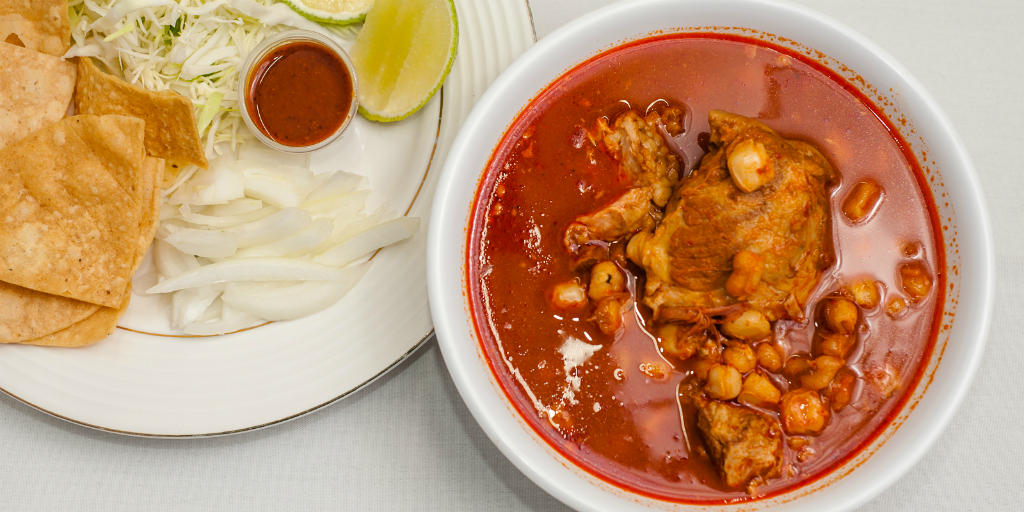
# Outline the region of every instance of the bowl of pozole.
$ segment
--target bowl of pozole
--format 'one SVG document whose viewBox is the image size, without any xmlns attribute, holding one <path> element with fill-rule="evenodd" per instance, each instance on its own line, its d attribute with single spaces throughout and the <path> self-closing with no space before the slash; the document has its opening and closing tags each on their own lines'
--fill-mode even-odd
<svg viewBox="0 0 1024 512">
<path fill-rule="evenodd" d="M 837 22 L 801 7 L 762 1 L 693 1 L 622 2 L 586 16 L 540 40 L 497 79 L 469 116 L 448 157 L 437 193 L 429 236 L 428 269 L 432 313 L 446 363 L 472 414 L 503 453 L 541 487 L 569 505 L 583 510 L 674 510 L 696 505 L 733 510 L 769 509 L 784 503 L 797 510 L 846 510 L 857 507 L 890 485 L 914 464 L 942 432 L 968 389 L 982 352 L 991 309 L 991 238 L 984 204 L 971 161 L 951 124 L 921 85 L 879 47 Z"/>
</svg>

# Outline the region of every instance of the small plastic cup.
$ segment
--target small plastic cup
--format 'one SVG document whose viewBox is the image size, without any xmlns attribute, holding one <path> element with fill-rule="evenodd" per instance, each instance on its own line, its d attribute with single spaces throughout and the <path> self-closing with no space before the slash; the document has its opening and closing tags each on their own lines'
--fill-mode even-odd
<svg viewBox="0 0 1024 512">
<path fill-rule="evenodd" d="M 347 53 L 333 40 L 319 33 L 300 29 L 296 29 L 277 33 L 265 39 L 252 50 L 242 65 L 238 83 L 239 107 L 246 126 L 261 142 L 276 150 L 291 153 L 309 153 L 325 147 L 340 137 L 351 123 L 357 111 L 358 105 L 358 84 L 353 65 Z M 343 64 L 352 84 L 352 99 L 346 118 L 333 133 L 321 141 L 302 146 L 295 146 L 283 144 L 274 139 L 258 127 L 252 118 L 255 113 L 250 111 L 248 101 L 251 90 L 253 73 L 267 55 L 277 49 L 292 43 L 305 42 L 316 44 L 337 55 Z"/>
</svg>

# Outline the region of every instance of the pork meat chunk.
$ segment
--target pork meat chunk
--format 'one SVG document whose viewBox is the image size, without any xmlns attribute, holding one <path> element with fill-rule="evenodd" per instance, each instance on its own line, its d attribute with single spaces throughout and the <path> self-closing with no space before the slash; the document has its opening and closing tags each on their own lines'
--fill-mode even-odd
<svg viewBox="0 0 1024 512">
<path fill-rule="evenodd" d="M 660 209 L 666 205 L 679 176 L 679 159 L 668 148 L 657 127 L 663 115 L 681 116 L 679 109 L 674 108 L 663 114 L 653 112 L 644 117 L 632 110 L 622 113 L 610 126 L 604 118 L 599 119 L 592 135 L 606 154 L 616 162 L 621 180 L 631 184 L 631 188 L 608 204 L 595 211 L 578 217 L 567 229 L 564 244 L 571 252 L 593 240 L 610 241 L 629 236 L 647 226 L 653 227 L 660 214 Z"/>
<path fill-rule="evenodd" d="M 745 302 L 772 321 L 782 318 L 799 318 L 808 298 L 830 261 L 828 187 L 837 175 L 828 162 L 811 144 L 784 138 L 759 121 L 717 110 L 710 112 L 711 149 L 694 172 L 677 183 L 665 214 L 654 233 L 639 233 L 633 243 L 638 261 L 647 271 L 646 296 L 644 300 L 658 318 L 661 309 L 675 307 L 709 309 Z M 740 256 L 757 263 L 756 268 L 743 269 L 738 263 Z"/>
<path fill-rule="evenodd" d="M 780 474 L 783 450 L 782 446 L 782 431 L 777 421 L 761 413 L 745 407 L 716 401 L 709 401 L 698 409 L 698 427 L 712 460 L 728 485 L 735 488 L 743 488 L 752 493 L 757 486 Z"/>
</svg>

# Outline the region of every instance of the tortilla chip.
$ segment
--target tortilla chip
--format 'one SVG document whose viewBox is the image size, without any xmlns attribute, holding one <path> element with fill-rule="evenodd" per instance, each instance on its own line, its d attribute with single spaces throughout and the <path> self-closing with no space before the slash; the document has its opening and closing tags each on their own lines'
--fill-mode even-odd
<svg viewBox="0 0 1024 512">
<path fill-rule="evenodd" d="M 63 0 L 0 0 L 0 40 L 57 57 L 62 57 L 71 46 L 71 37 L 67 2 Z"/>
<path fill-rule="evenodd" d="M 141 180 L 144 157 L 143 139 L 144 127 L 142 120 L 121 116 L 74 116 L 0 150 L 0 280 L 34 290 L 110 307 L 118 307 L 133 273 L 139 248 L 140 206 L 134 198 L 143 196 Z"/>
<path fill-rule="evenodd" d="M 164 167 L 164 160 L 151 157 L 146 157 L 143 164 L 142 181 L 143 199 L 148 199 L 140 203 L 141 210 L 140 214 L 139 239 L 138 251 L 132 269 L 133 276 L 140 265 L 154 238 L 158 226 L 161 203 L 161 194 L 162 190 L 160 183 Z"/>
<path fill-rule="evenodd" d="M 73 64 L 59 58 L 5 43 L 0 43 L 0 95 L 0 149 L 62 119 L 67 111 L 74 93 L 76 70 Z"/>
<path fill-rule="evenodd" d="M 31 290 L 22 287 L 0 282 L 0 343 L 17 343 L 44 336 L 65 328 L 86 318 L 98 310 L 101 306 Z"/>
<path fill-rule="evenodd" d="M 86 318 L 64 329 L 45 336 L 20 342 L 24 344 L 57 347 L 79 347 L 92 344 L 103 339 L 114 331 L 118 321 L 129 305 L 131 292 L 130 287 L 125 292 L 118 307 L 114 308 L 108 307 L 102 307 Z"/>
<path fill-rule="evenodd" d="M 87 318 L 102 307 L 98 305 L 27 289 L 0 281 L 0 343 L 24 343 L 65 329 Z M 146 157 L 143 165 L 141 195 L 150 199 L 139 204 L 140 214 L 139 241 L 132 269 L 133 274 L 141 263 L 154 237 L 158 222 L 162 191 L 158 184 L 164 165 L 161 159 Z"/>
<path fill-rule="evenodd" d="M 165 160 L 165 166 L 163 176 L 163 188 L 167 189 L 173 186 L 177 179 L 180 172 L 187 164 L 179 164 L 169 160 Z"/>
<path fill-rule="evenodd" d="M 171 91 L 151 92 L 123 81 L 116 77 L 102 72 L 89 58 L 78 58 L 78 82 L 76 88 L 76 114 L 106 115 L 111 114 L 135 117 L 145 120 L 145 142 L 147 152 L 150 156 L 198 165 L 205 169 L 209 165 L 200 141 L 194 107 L 189 99 Z"/>
</svg>

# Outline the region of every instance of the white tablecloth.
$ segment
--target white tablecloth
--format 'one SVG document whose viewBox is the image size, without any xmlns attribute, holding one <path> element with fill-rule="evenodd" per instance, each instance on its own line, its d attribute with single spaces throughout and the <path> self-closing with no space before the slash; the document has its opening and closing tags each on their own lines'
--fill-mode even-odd
<svg viewBox="0 0 1024 512">
<path fill-rule="evenodd" d="M 5 395 L 0 395 L 0 510 L 214 510 L 221 511 L 288 510 L 567 510 L 533 484 L 504 459 L 472 419 L 448 376 L 436 344 L 431 342 L 399 369 L 350 398 L 311 415 L 269 429 L 228 437 L 192 440 L 160 440 L 132 438 L 88 430 L 42 414 Z M 927 456 L 905 477 L 863 510 L 869 511 L 1024 510 L 1024 435 L 1024 408 L 1019 401 L 1024 393 L 1024 312 L 1013 312 L 1024 303 L 1024 239 L 1021 235 L 1021 206 L 1024 202 L 1024 156 L 1021 134 L 1024 121 L 1024 3 L 1011 0 L 798 0 L 855 28 L 894 55 L 929 89 L 953 121 L 973 157 L 986 192 L 996 241 L 997 282 L 994 324 L 987 351 L 972 390 L 949 429 Z M 539 38 L 583 13 L 609 2 L 598 0 L 532 0 L 531 5 Z"/>
</svg>

